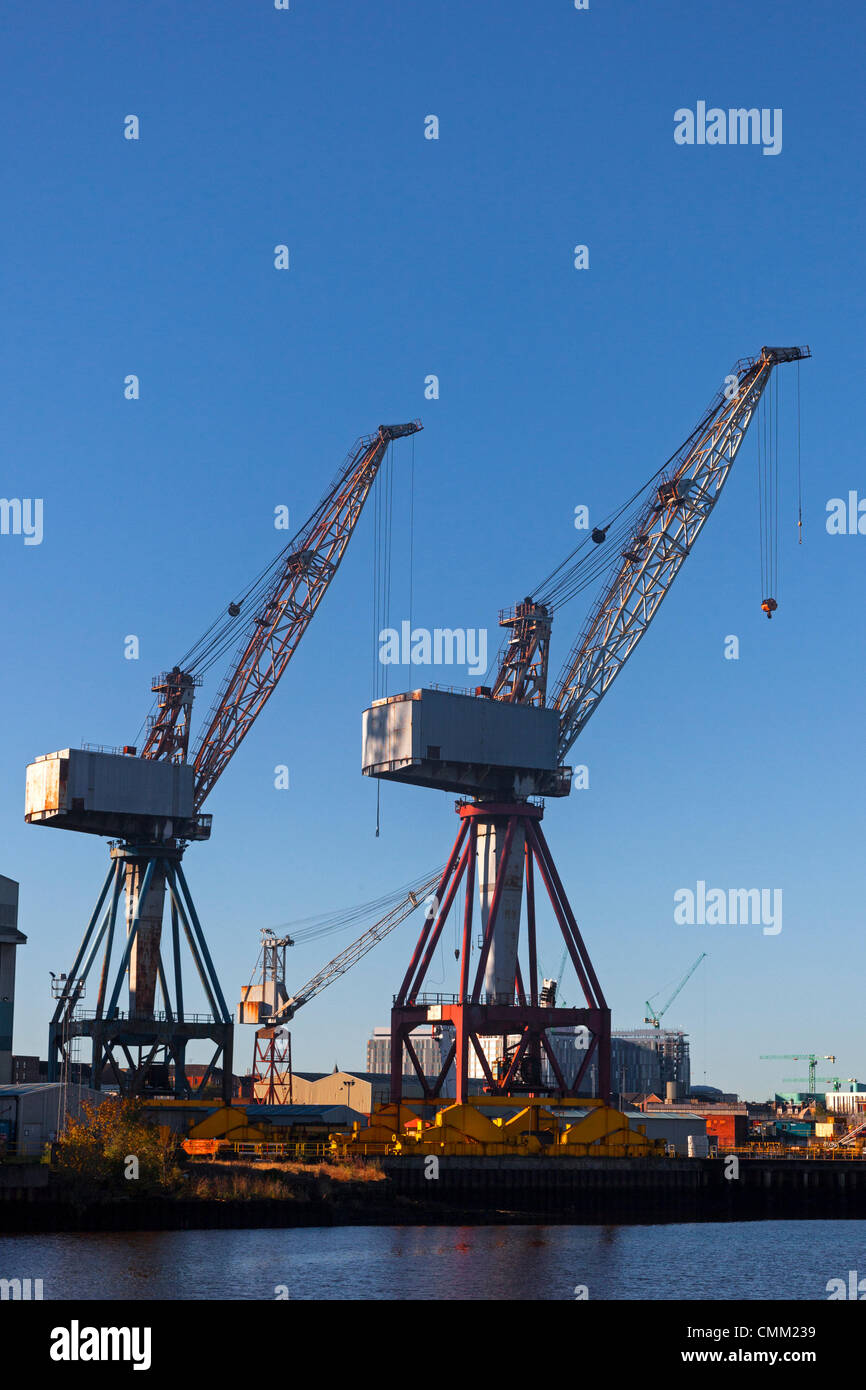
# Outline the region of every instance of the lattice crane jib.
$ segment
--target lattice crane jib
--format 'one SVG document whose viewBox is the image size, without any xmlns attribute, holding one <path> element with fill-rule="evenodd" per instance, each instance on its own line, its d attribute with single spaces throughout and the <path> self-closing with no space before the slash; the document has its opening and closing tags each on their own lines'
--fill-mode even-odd
<svg viewBox="0 0 866 1390">
<path fill-rule="evenodd" d="M 550 702 L 560 713 L 559 760 L 564 763 L 574 743 L 649 626 L 717 502 L 775 366 L 809 357 L 809 348 L 764 348 L 756 359 L 742 359 L 727 379 L 737 384 L 721 389 L 699 426 L 680 451 L 680 457 L 662 479 L 640 517 L 613 578 L 597 602 L 561 673 Z"/>
<path fill-rule="evenodd" d="M 192 756 L 195 773 L 195 811 L 199 810 L 276 687 L 338 569 L 391 441 L 417 433 L 422 427 L 418 420 L 404 424 L 380 426 L 374 434 L 358 439 L 338 477 L 303 528 L 295 536 L 275 563 L 272 580 L 248 613 L 240 603 L 229 604 L 228 617 L 243 620 L 241 639 Z M 198 674 L 176 668 L 153 682 L 160 704 L 140 756 L 186 761 L 190 734 L 190 713 L 195 686 L 201 683 Z"/>
</svg>

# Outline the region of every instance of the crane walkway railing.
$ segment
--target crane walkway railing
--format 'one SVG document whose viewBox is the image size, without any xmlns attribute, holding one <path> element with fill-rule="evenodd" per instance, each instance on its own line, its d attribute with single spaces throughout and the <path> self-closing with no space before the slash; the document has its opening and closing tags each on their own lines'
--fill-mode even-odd
<svg viewBox="0 0 866 1390">
<path fill-rule="evenodd" d="M 218 1022 L 212 1014 L 189 1013 L 185 1012 L 182 1016 L 162 1011 L 139 1015 L 118 1010 L 109 1013 L 105 1011 L 100 1015 L 94 1010 L 75 1010 L 74 1021 L 94 1020 L 100 1016 L 105 1022 L 127 1021 L 133 1024 L 156 1022 L 203 1024 L 209 1025 Z"/>
<path fill-rule="evenodd" d="M 729 1146 L 721 1143 L 716 1146 L 719 1157 L 731 1155 L 747 1159 L 759 1159 L 774 1158 L 787 1159 L 792 1158 L 812 1160 L 862 1160 L 863 1156 L 848 1149 L 840 1150 L 834 1147 L 815 1145 L 801 1146 L 768 1143 L 743 1146 Z"/>
</svg>

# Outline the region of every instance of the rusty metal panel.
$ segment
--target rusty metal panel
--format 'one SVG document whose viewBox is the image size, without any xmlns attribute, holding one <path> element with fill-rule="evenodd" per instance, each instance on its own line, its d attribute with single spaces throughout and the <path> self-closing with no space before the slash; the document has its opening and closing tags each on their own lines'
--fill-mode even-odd
<svg viewBox="0 0 866 1390">
<path fill-rule="evenodd" d="M 189 817 L 193 815 L 194 771 L 191 765 L 182 765 L 84 749 L 68 749 L 38 758 L 26 768 L 25 819 L 33 821 L 60 819 L 86 823 L 89 816 L 122 815 L 174 819 Z"/>
<path fill-rule="evenodd" d="M 68 750 L 40 758 L 28 766 L 26 777 L 25 813 L 27 817 L 48 811 L 61 811 L 65 809 L 68 762 Z"/>
</svg>

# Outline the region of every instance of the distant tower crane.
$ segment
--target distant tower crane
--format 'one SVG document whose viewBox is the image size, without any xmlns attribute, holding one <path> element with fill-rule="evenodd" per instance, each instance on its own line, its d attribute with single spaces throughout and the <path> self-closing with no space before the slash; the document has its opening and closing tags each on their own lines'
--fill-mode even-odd
<svg viewBox="0 0 866 1390">
<path fill-rule="evenodd" d="M 208 839 L 212 820 L 201 807 L 275 689 L 336 572 L 391 441 L 421 430 L 420 421 L 384 426 L 356 443 L 335 480 L 309 519 L 242 596 L 233 602 L 178 665 L 153 680 L 158 705 L 140 754 L 133 745 L 120 750 L 68 749 L 38 758 L 28 766 L 25 817 L 27 822 L 111 837 L 111 865 L 49 1029 L 49 1077 L 55 1080 L 71 1040 L 86 1036 L 92 1043 L 91 1085 L 99 1089 L 106 1071 L 127 1094 L 169 1089 L 169 1068 L 174 1065 L 174 1094 L 187 1097 L 192 1091 L 186 1068 L 186 1046 L 192 1039 L 208 1039 L 216 1047 L 199 1085 L 203 1089 L 221 1059 L 223 1096 L 230 1100 L 233 1026 L 180 861 L 189 842 Z M 206 670 L 237 643 L 238 648 L 192 756 L 188 757 L 193 698 Z M 188 1013 L 184 1005 L 180 932 L 194 962 L 211 1011 L 209 1016 Z M 86 1016 L 77 1011 L 84 983 L 101 947 L 103 955 L 94 1012 Z M 174 1001 L 170 998 L 162 940 L 166 893 L 169 897 Z M 126 935 L 114 974 L 110 966 L 121 898 L 125 892 Z M 124 977 L 128 975 L 128 1011 L 119 1008 Z M 155 1011 L 157 985 L 163 1000 L 162 1012 Z"/>
<path fill-rule="evenodd" d="M 494 685 L 463 694 L 423 688 L 377 701 L 364 713 L 362 769 L 365 775 L 457 792 L 460 828 L 436 894 L 440 909 L 424 926 L 394 1001 L 391 1018 L 391 1101 L 402 1101 L 403 1047 L 429 1101 L 437 1099 L 452 1061 L 456 1062 L 456 1103 L 469 1099 L 469 1055 L 472 1048 L 491 1095 L 539 1092 L 542 1054 L 546 1055 L 559 1096 L 577 1096 L 597 1059 L 599 1096 L 610 1097 L 610 1013 L 540 825 L 544 806 L 531 798 L 568 796 L 572 783 L 566 756 L 647 629 L 715 505 L 775 366 L 810 357 L 809 349 L 763 347 L 757 357 L 742 359 L 683 446 L 649 481 L 636 508 L 623 521 L 629 502 L 604 526 L 598 526 L 532 595 L 499 616 L 507 637 Z M 535 870 L 544 884 L 586 1001 L 586 1008 L 544 1007 L 538 993 Z M 548 700 L 548 663 L 553 611 L 594 578 L 608 555 L 614 570 Z M 465 904 L 458 990 L 452 995 L 422 993 L 424 981 L 461 882 L 465 879 Z M 410 1033 L 425 1022 L 443 1025 L 453 1039 L 439 1076 L 428 1082 L 411 1045 Z M 587 1029 L 588 1044 L 574 1075 L 563 1073 L 548 1030 L 580 1027 Z M 471 970 L 473 903 L 477 879 L 483 936 L 477 965 Z M 526 892 L 526 956 L 522 966 L 518 954 L 524 885 Z M 482 1040 L 491 1038 L 509 1063 L 492 1067 Z"/>
<path fill-rule="evenodd" d="M 654 1011 L 651 1000 L 646 1001 L 647 1016 L 643 1022 L 657 1029 L 660 1028 L 660 1020 L 670 1007 L 703 960 L 707 957 L 707 952 L 702 952 L 680 981 L 667 1001 L 658 1011 Z"/>
<path fill-rule="evenodd" d="M 808 1078 L 809 1092 L 813 1093 L 815 1088 L 817 1065 L 820 1060 L 828 1060 L 835 1064 L 836 1056 L 829 1054 L 816 1054 L 808 1052 L 802 1052 L 798 1054 L 761 1054 L 761 1060 L 806 1060 L 808 1064 Z"/>
</svg>

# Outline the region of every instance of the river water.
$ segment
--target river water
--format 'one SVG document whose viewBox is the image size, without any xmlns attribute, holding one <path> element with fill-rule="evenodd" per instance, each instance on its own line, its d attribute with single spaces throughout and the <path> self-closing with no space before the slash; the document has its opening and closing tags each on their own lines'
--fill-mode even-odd
<svg viewBox="0 0 866 1390">
<path fill-rule="evenodd" d="M 866 1221 L 790 1221 L 610 1226 L 349 1227 L 15 1236 L 0 1238 L 0 1278 L 42 1279 L 44 1299 L 243 1300 L 373 1300 L 574 1299 L 581 1285 L 590 1299 L 704 1300 L 759 1299 L 827 1300 L 829 1279 L 866 1278 Z"/>
</svg>

